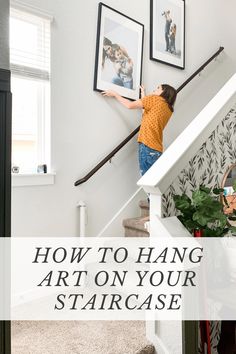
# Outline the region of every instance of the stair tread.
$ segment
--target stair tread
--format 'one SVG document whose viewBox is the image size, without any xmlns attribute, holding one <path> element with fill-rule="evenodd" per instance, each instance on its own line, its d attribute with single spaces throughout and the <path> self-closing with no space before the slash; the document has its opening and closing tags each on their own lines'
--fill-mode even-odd
<svg viewBox="0 0 236 354">
<path fill-rule="evenodd" d="M 139 207 L 141 208 L 148 209 L 149 211 L 150 205 L 149 207 L 149 202 L 146 200 L 141 200 L 139 203 Z"/>
<path fill-rule="evenodd" d="M 125 228 L 129 228 L 137 230 L 142 231 L 148 234 L 148 232 L 145 227 L 145 223 L 149 221 L 147 218 L 141 217 L 137 217 L 135 218 L 131 218 L 123 220 L 123 225 Z"/>
<path fill-rule="evenodd" d="M 136 352 L 135 354 L 154 354 L 155 352 L 155 347 L 152 345 L 146 345 L 146 346 Z"/>
</svg>

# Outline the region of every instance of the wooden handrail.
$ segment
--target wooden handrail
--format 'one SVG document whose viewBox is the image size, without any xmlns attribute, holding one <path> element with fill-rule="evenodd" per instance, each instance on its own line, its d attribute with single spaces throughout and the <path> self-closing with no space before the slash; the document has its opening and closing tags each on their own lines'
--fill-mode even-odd
<svg viewBox="0 0 236 354">
<path fill-rule="evenodd" d="M 196 71 L 177 89 L 177 92 L 181 91 L 185 86 L 197 76 L 200 72 L 204 70 L 204 68 L 216 58 L 224 49 L 224 47 L 220 47 L 216 53 L 211 57 Z"/>
<path fill-rule="evenodd" d="M 139 126 L 131 133 L 114 149 L 102 160 L 87 174 L 82 178 L 76 181 L 74 184 L 76 186 L 80 185 L 89 180 L 104 164 L 111 160 L 111 158 L 129 142 L 138 132 L 140 128 L 140 126 Z M 211 57 L 196 71 L 180 86 L 177 88 L 177 92 L 179 92 L 190 82 L 211 62 L 224 50 L 224 47 L 220 47 L 216 53 Z"/>
</svg>

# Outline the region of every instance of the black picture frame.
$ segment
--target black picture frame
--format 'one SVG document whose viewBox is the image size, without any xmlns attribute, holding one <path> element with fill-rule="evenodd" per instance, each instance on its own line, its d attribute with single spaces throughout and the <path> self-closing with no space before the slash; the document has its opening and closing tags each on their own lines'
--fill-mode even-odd
<svg viewBox="0 0 236 354">
<path fill-rule="evenodd" d="M 159 62 L 163 63 L 176 68 L 184 70 L 185 68 L 185 0 L 150 0 L 150 59 Z"/>
<path fill-rule="evenodd" d="M 137 21 L 114 9 L 101 2 L 98 6 L 97 36 L 93 90 L 100 92 L 110 89 L 116 91 L 122 96 L 131 100 L 136 100 L 140 98 L 140 86 L 142 78 L 143 51 L 144 31 L 144 25 Z"/>
</svg>

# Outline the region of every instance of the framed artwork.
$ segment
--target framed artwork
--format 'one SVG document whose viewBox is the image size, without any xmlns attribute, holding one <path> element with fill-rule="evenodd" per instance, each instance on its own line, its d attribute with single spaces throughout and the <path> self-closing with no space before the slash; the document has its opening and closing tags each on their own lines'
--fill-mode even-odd
<svg viewBox="0 0 236 354">
<path fill-rule="evenodd" d="M 164 63 L 180 69 L 185 69 L 185 0 L 151 0 L 150 17 L 150 59 Z"/>
<path fill-rule="evenodd" d="M 115 91 L 124 97 L 133 100 L 139 99 L 140 95 L 140 89 L 142 70 L 143 42 L 144 30 L 144 26 L 140 23 L 102 3 L 99 3 L 98 18 L 96 56 L 95 62 L 94 85 L 94 90 L 98 91 L 102 91 L 110 89 Z"/>
</svg>

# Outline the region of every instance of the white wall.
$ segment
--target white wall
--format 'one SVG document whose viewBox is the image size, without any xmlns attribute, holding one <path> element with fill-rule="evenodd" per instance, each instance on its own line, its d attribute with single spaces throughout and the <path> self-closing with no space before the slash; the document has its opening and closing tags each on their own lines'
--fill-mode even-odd
<svg viewBox="0 0 236 354">
<path fill-rule="evenodd" d="M 9 49 L 8 51 L 9 46 L 8 41 L 9 43 L 9 32 L 8 28 L 9 28 L 8 24 L 9 4 L 9 0 L 1 0 L 0 5 L 0 68 L 5 69 L 9 69 Z"/>
<path fill-rule="evenodd" d="M 78 236 L 78 211 L 75 206 L 79 200 L 85 200 L 89 209 L 89 221 L 88 234 L 95 236 L 137 188 L 136 183 L 139 177 L 136 155 L 136 144 L 134 139 L 116 157 L 85 184 L 77 188 L 73 186 L 74 181 L 88 171 L 139 124 L 140 113 L 126 110 L 111 99 L 104 99 L 99 93 L 92 91 L 95 52 L 98 0 L 83 1 L 73 0 L 24 0 L 24 2 L 40 8 L 53 14 L 55 19 L 52 28 L 52 155 L 53 169 L 57 172 L 55 185 L 46 187 L 22 187 L 13 189 L 13 235 L 20 236 Z M 236 68 L 236 51 L 233 46 L 236 30 L 234 22 L 229 20 L 228 9 L 222 0 L 212 0 L 186 1 L 186 70 L 183 71 L 149 60 L 149 0 L 106 0 L 107 4 L 143 23 L 145 27 L 143 82 L 149 92 L 159 83 L 167 82 L 177 87 L 222 45 L 225 46 L 225 52 L 218 61 L 205 70 L 200 78 L 195 79 L 179 96 L 176 106 L 176 112 L 166 131 L 166 147 L 178 134 L 233 73 Z M 231 0 L 230 14 L 236 11 L 236 4 Z"/>
</svg>

